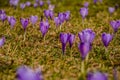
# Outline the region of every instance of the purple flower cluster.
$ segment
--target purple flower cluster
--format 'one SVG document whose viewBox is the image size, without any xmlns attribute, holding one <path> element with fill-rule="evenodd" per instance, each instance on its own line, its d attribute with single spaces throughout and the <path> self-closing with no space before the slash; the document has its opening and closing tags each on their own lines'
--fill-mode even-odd
<svg viewBox="0 0 120 80">
<path fill-rule="evenodd" d="M 54 16 L 54 12 L 51 10 L 44 10 L 44 14 L 46 17 L 47 18 L 51 18 L 51 20 Z"/>
<path fill-rule="evenodd" d="M 69 42 L 70 46 L 70 48 L 71 48 L 75 39 L 75 35 L 74 34 L 66 33 L 60 33 L 60 40 L 62 44 L 62 51 L 64 55 L 65 51 L 65 50 L 67 42 Z"/>
<path fill-rule="evenodd" d="M 59 17 L 54 17 L 54 21 L 56 25 L 57 26 L 61 25 L 64 21 L 68 21 L 70 17 L 70 11 L 67 11 L 63 13 L 59 13 L 58 16 Z"/>
<path fill-rule="evenodd" d="M 10 5 L 11 5 L 15 7 L 18 5 L 19 1 L 20 0 L 11 0 L 9 1 Z"/>
</svg>

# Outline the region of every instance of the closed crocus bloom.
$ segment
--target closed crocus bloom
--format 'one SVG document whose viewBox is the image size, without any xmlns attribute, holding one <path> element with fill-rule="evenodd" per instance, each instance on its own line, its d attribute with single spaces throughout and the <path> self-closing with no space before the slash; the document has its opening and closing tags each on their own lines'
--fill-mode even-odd
<svg viewBox="0 0 120 80">
<path fill-rule="evenodd" d="M 2 37 L 0 40 L 0 47 L 2 47 L 4 45 L 5 41 L 5 37 Z"/>
<path fill-rule="evenodd" d="M 84 42 L 80 42 L 82 43 L 79 43 L 78 47 L 81 54 L 82 60 L 84 60 L 91 49 L 91 47 L 90 43 Z"/>
<path fill-rule="evenodd" d="M 65 17 L 64 13 L 59 13 L 58 16 L 61 22 L 63 23 L 65 21 Z"/>
<path fill-rule="evenodd" d="M 82 41 L 80 42 L 85 42 L 92 43 L 95 37 L 95 33 L 90 29 L 86 29 L 82 31 L 83 32 L 78 33 L 79 39 Z"/>
<path fill-rule="evenodd" d="M 37 22 L 38 18 L 38 16 L 33 16 L 33 14 L 30 18 L 30 22 L 31 21 L 33 25 Z"/>
<path fill-rule="evenodd" d="M 41 0 L 39 1 L 39 5 L 42 7 L 44 4 L 45 3 Z"/>
<path fill-rule="evenodd" d="M 0 19 L 4 22 L 7 18 L 6 14 L 5 13 L 1 13 L 3 14 L 0 14 Z"/>
<path fill-rule="evenodd" d="M 64 54 L 67 42 L 68 42 L 69 34 L 67 33 L 60 33 L 60 40 L 62 44 L 62 50 L 63 54 Z"/>
<path fill-rule="evenodd" d="M 27 27 L 29 23 L 29 19 L 20 18 L 20 21 L 24 30 L 26 30 Z"/>
<path fill-rule="evenodd" d="M 85 2 L 84 5 L 85 8 L 88 8 L 89 4 L 89 2 Z"/>
<path fill-rule="evenodd" d="M 108 80 L 107 75 L 105 73 L 97 72 L 93 72 L 95 73 L 91 72 L 88 72 L 87 76 L 87 80 Z"/>
<path fill-rule="evenodd" d="M 24 9 L 26 5 L 23 3 L 21 3 L 20 6 L 21 9 Z"/>
<path fill-rule="evenodd" d="M 25 6 L 29 6 L 27 7 L 31 6 L 31 2 L 27 1 L 25 4 L 27 5 Z"/>
<path fill-rule="evenodd" d="M 46 17 L 47 19 L 49 16 L 49 10 L 44 10 L 44 14 Z"/>
<path fill-rule="evenodd" d="M 51 3 L 51 1 L 49 0 L 47 0 L 47 4 L 50 5 Z"/>
<path fill-rule="evenodd" d="M 71 48 L 73 44 L 75 39 L 75 35 L 73 34 L 69 34 L 68 41 L 69 39 L 70 48 Z"/>
<path fill-rule="evenodd" d="M 114 37 L 110 34 L 104 33 L 102 35 L 102 41 L 105 47 L 107 47 L 112 39 Z"/>
<path fill-rule="evenodd" d="M 33 7 L 34 5 L 34 8 L 38 7 L 38 3 L 34 3 Z"/>
<path fill-rule="evenodd" d="M 40 70 L 39 69 L 33 70 L 26 66 L 22 66 L 18 68 L 16 74 L 16 76 L 17 80 L 43 80 L 43 78 Z"/>
<path fill-rule="evenodd" d="M 116 32 L 117 32 L 120 25 L 120 20 L 116 20 L 115 22 L 114 20 L 110 22 L 110 24 L 112 27 L 115 33 Z"/>
<path fill-rule="evenodd" d="M 54 21 L 56 25 L 57 26 L 61 25 L 61 22 L 59 18 L 57 16 L 56 18 L 55 16 Z"/>
<path fill-rule="evenodd" d="M 80 9 L 80 13 L 83 19 L 88 15 L 88 8 L 83 7 L 83 8 Z"/>
<path fill-rule="evenodd" d="M 113 7 L 109 7 L 108 10 L 111 15 L 115 10 L 115 8 Z"/>
<path fill-rule="evenodd" d="M 48 20 L 44 21 L 41 21 L 40 24 L 40 30 L 42 34 L 43 38 L 44 37 L 46 33 L 47 33 L 50 26 Z"/>
<path fill-rule="evenodd" d="M 12 16 L 8 16 L 8 21 L 11 26 L 12 29 L 16 23 L 16 19 Z"/>
<path fill-rule="evenodd" d="M 70 16 L 70 11 L 66 11 L 64 14 L 65 16 L 65 20 L 69 20 Z"/>
</svg>

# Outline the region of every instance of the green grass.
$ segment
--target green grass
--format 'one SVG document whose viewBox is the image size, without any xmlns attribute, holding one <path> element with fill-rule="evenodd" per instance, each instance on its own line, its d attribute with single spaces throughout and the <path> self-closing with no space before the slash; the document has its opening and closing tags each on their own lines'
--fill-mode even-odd
<svg viewBox="0 0 120 80">
<path fill-rule="evenodd" d="M 115 37 L 110 44 L 108 48 L 108 55 L 106 60 L 105 55 L 105 49 L 103 44 L 101 40 L 101 34 L 104 32 L 111 33 L 113 32 L 112 28 L 109 23 L 111 20 L 115 20 L 120 19 L 120 9 L 119 9 L 112 15 L 110 15 L 108 11 L 108 7 L 114 5 L 114 1 L 113 4 L 107 0 L 103 1 L 103 3 L 98 3 L 97 5 L 93 5 L 92 0 L 89 0 L 90 3 L 89 8 L 89 14 L 85 20 L 84 25 L 83 27 L 82 23 L 82 19 L 79 13 L 79 9 L 81 8 L 84 1 L 80 0 L 74 0 L 76 1 L 70 0 L 63 0 L 63 2 L 55 0 L 53 2 L 55 5 L 55 14 L 56 16 L 58 12 L 63 12 L 67 10 L 71 10 L 71 15 L 70 20 L 62 25 L 62 29 L 60 32 L 59 28 L 57 33 L 56 31 L 56 27 L 54 24 L 53 20 L 49 20 L 51 26 L 48 33 L 47 33 L 45 41 L 44 42 L 40 31 L 39 30 L 40 16 L 44 15 L 43 14 L 43 10 L 48 8 L 46 4 L 43 8 L 38 8 L 28 7 L 23 11 L 19 8 L 18 7 L 15 11 L 13 7 L 7 6 L 0 7 L 0 9 L 2 9 L 6 11 L 7 15 L 13 16 L 17 19 L 17 23 L 14 28 L 14 29 L 11 30 L 9 25 L 7 21 L 3 24 L 1 20 L 0 23 L 0 37 L 5 36 L 6 40 L 5 45 L 1 48 L 0 49 L 0 80 L 15 80 L 15 76 L 16 70 L 19 66 L 23 65 L 27 65 L 33 68 L 40 67 L 42 71 L 44 79 L 47 80 L 76 80 L 80 79 L 81 71 L 81 57 L 78 48 L 79 39 L 78 38 L 78 32 L 80 32 L 84 29 L 89 28 L 96 32 L 96 36 L 93 43 L 92 50 L 89 54 L 89 59 L 85 66 L 86 70 L 87 71 L 91 71 L 98 70 L 107 73 L 110 80 L 112 80 L 113 76 L 112 74 L 113 70 L 113 67 L 116 66 L 118 73 L 119 76 L 120 74 L 120 61 L 119 63 L 120 57 L 120 30 L 117 32 Z M 61 49 L 61 44 L 59 40 L 59 33 L 61 32 L 68 32 L 72 33 L 76 35 L 76 39 L 74 44 L 72 48 L 72 53 L 70 53 L 69 45 L 67 43 L 66 53 L 63 57 Z M 30 23 L 28 27 L 27 28 L 26 41 L 23 41 L 23 38 L 24 32 L 20 23 L 20 19 L 21 17 L 25 18 L 29 18 L 32 15 L 37 15 L 39 16 L 39 20 L 35 26 L 35 28 L 34 29 Z"/>
</svg>

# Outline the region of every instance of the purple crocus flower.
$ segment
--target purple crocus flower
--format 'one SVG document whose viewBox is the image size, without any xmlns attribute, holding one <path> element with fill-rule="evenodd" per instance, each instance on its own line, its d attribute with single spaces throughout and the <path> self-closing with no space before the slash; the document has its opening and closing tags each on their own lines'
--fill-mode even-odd
<svg viewBox="0 0 120 80">
<path fill-rule="evenodd" d="M 29 19 L 20 18 L 20 21 L 24 30 L 25 32 L 26 30 L 26 29 L 29 23 Z"/>
<path fill-rule="evenodd" d="M 51 1 L 49 0 L 47 0 L 47 4 L 50 5 L 51 3 Z"/>
<path fill-rule="evenodd" d="M 37 4 L 39 1 L 39 0 L 35 0 Z"/>
<path fill-rule="evenodd" d="M 12 16 L 8 16 L 8 21 L 11 26 L 12 29 L 16 23 L 16 19 Z"/>
<path fill-rule="evenodd" d="M 42 74 L 40 70 L 40 69 L 33 70 L 30 68 L 26 66 L 21 66 L 17 69 L 16 76 L 17 80 L 43 80 Z"/>
<path fill-rule="evenodd" d="M 48 18 L 50 17 L 52 19 L 54 15 L 53 11 L 49 10 L 44 10 L 44 13 L 47 19 Z"/>
<path fill-rule="evenodd" d="M 58 16 L 61 22 L 63 23 L 65 21 L 65 17 L 64 13 L 59 13 Z"/>
<path fill-rule="evenodd" d="M 64 54 L 67 42 L 68 42 L 69 34 L 67 33 L 60 33 L 60 40 L 62 44 L 62 50 L 63 54 Z"/>
<path fill-rule="evenodd" d="M 48 8 L 49 10 L 53 11 L 55 7 L 55 6 L 50 4 Z"/>
<path fill-rule="evenodd" d="M 113 70 L 113 74 L 114 80 L 118 80 L 118 76 L 116 67 L 114 67 Z"/>
<path fill-rule="evenodd" d="M 25 6 L 29 6 L 27 7 L 31 6 L 31 2 L 27 1 L 25 4 L 27 5 Z"/>
<path fill-rule="evenodd" d="M 40 30 L 42 34 L 43 38 L 44 37 L 46 33 L 47 33 L 50 26 L 48 20 L 44 21 L 41 21 L 40 24 Z"/>
<path fill-rule="evenodd" d="M 85 8 L 88 8 L 89 4 L 89 2 L 85 2 L 84 5 Z"/>
<path fill-rule="evenodd" d="M 45 3 L 41 0 L 39 1 L 39 5 L 42 7 L 44 4 Z"/>
<path fill-rule="evenodd" d="M 120 20 L 116 20 L 115 22 L 114 20 L 110 22 L 110 24 L 112 27 L 115 33 L 116 31 L 117 33 L 119 26 L 120 28 Z"/>
<path fill-rule="evenodd" d="M 4 45 L 5 41 L 5 37 L 2 37 L 0 40 L 0 47 L 2 47 Z"/>
<path fill-rule="evenodd" d="M 66 11 L 64 14 L 65 16 L 65 20 L 67 20 L 68 21 L 70 17 L 70 11 Z"/>
<path fill-rule="evenodd" d="M 33 7 L 34 5 L 34 8 L 38 7 L 38 3 L 34 3 Z"/>
<path fill-rule="evenodd" d="M 38 18 L 38 16 L 33 16 L 33 14 L 30 18 L 30 22 L 31 21 L 33 25 L 37 22 Z"/>
<path fill-rule="evenodd" d="M 108 78 L 106 74 L 105 73 L 97 72 L 92 73 L 94 72 L 88 72 L 87 76 L 87 80 L 108 80 Z"/>
<path fill-rule="evenodd" d="M 93 0 L 93 1 L 95 5 L 98 1 L 99 0 Z"/>
<path fill-rule="evenodd" d="M 91 49 L 91 44 L 86 42 L 82 42 L 80 43 L 79 43 L 78 47 L 81 54 L 82 60 L 84 60 Z"/>
<path fill-rule="evenodd" d="M 90 29 L 86 29 L 82 31 L 83 32 L 78 33 L 79 39 L 82 41 L 80 42 L 85 42 L 92 43 L 95 37 L 95 33 Z"/>
<path fill-rule="evenodd" d="M 0 10 L 0 14 L 5 14 L 5 11 L 4 10 Z"/>
<path fill-rule="evenodd" d="M 80 13 L 83 19 L 88 15 L 88 8 L 83 7 L 83 8 L 80 9 Z"/>
<path fill-rule="evenodd" d="M 75 39 L 75 35 L 73 34 L 69 34 L 68 41 L 69 39 L 70 48 L 72 48 L 73 43 Z"/>
<path fill-rule="evenodd" d="M 5 13 L 1 13 L 3 14 L 0 14 L 0 21 L 1 19 L 3 23 L 7 18 L 6 14 Z"/>
<path fill-rule="evenodd" d="M 22 10 L 25 8 L 26 4 L 22 3 L 21 2 L 20 7 Z"/>
<path fill-rule="evenodd" d="M 113 7 L 109 7 L 108 10 L 111 15 L 115 10 L 115 8 Z"/>
<path fill-rule="evenodd" d="M 20 0 L 11 0 L 9 1 L 10 5 L 11 5 L 15 7 L 18 5 L 19 1 Z"/>
<path fill-rule="evenodd" d="M 57 16 L 56 18 L 55 16 L 54 21 L 56 25 L 57 26 L 61 25 L 61 22 L 59 18 Z"/>
<path fill-rule="evenodd" d="M 110 34 L 108 34 L 104 32 L 102 35 L 102 41 L 105 47 L 107 47 L 112 39 L 114 37 Z"/>
</svg>

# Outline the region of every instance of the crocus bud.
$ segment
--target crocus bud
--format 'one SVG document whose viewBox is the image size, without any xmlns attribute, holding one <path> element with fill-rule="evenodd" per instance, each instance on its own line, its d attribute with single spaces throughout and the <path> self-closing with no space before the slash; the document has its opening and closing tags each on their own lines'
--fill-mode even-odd
<svg viewBox="0 0 120 80">
<path fill-rule="evenodd" d="M 8 16 L 8 21 L 11 26 L 12 29 L 16 23 L 16 19 L 12 16 Z"/>
<path fill-rule="evenodd" d="M 26 29 L 29 23 L 29 19 L 20 18 L 20 21 L 24 30 L 25 32 L 26 30 Z"/>
<path fill-rule="evenodd" d="M 88 15 L 88 8 L 83 7 L 83 8 L 80 9 L 80 13 L 83 19 Z"/>
</svg>

